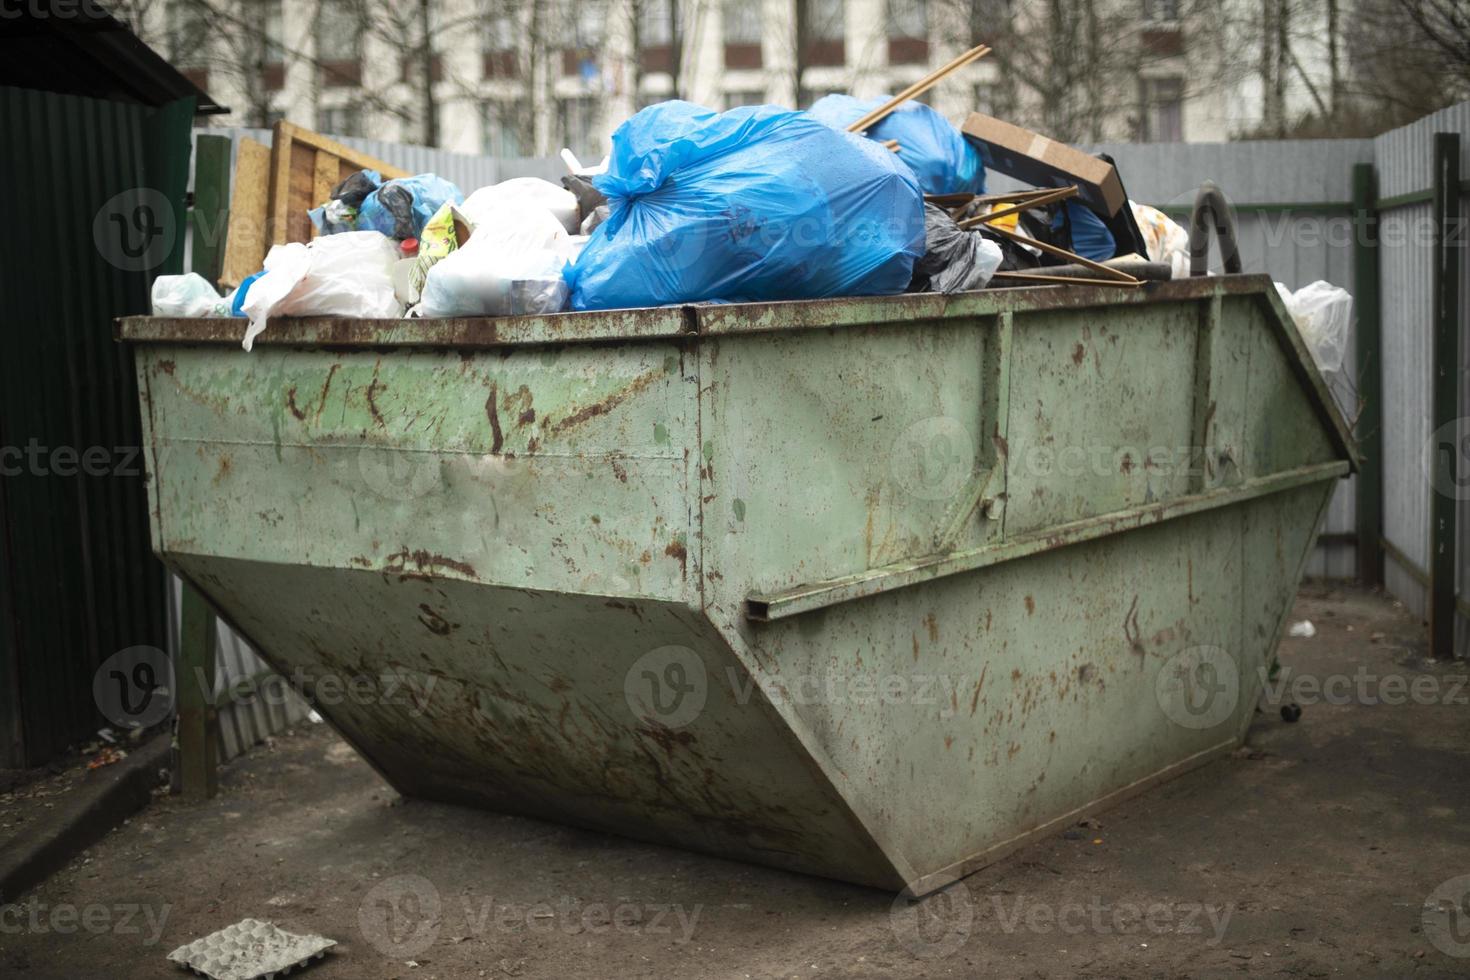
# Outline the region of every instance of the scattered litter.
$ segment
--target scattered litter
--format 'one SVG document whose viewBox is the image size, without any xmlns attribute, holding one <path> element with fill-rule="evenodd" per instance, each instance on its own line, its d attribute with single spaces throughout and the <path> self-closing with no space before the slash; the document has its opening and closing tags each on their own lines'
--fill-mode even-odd
<svg viewBox="0 0 1470 980">
<path fill-rule="evenodd" d="M 1282 282 L 1274 284 L 1320 371 L 1333 372 L 1341 369 L 1346 352 L 1353 302 L 1351 294 L 1322 280 L 1317 280 L 1292 293 Z"/>
<path fill-rule="evenodd" d="M 721 114 L 683 101 L 669 101 L 642 110 L 615 131 L 609 170 L 593 179 L 595 187 L 610 198 L 611 214 L 596 230 L 568 274 L 574 309 L 609 309 L 704 301 L 764 301 L 900 293 L 909 285 L 915 260 L 923 253 L 923 199 L 912 172 L 878 143 L 824 126 L 808 114 L 768 105 L 740 107 Z"/>
<path fill-rule="evenodd" d="M 248 918 L 176 949 L 166 958 L 201 975 L 221 980 L 251 980 L 267 978 L 309 965 L 312 960 L 322 957 L 337 942 L 317 935 L 299 935 L 282 930 L 270 923 Z"/>
<path fill-rule="evenodd" d="M 1303 620 L 1291 624 L 1288 630 L 1288 635 L 1292 637 L 1303 638 L 1311 638 L 1315 636 L 1317 631 L 1312 622 L 1308 620 Z"/>
<path fill-rule="evenodd" d="M 313 724 L 320 724 L 323 720 L 322 716 L 315 710 L 309 710 L 307 717 L 309 722 Z"/>
<path fill-rule="evenodd" d="M 109 746 L 103 749 L 87 763 L 87 769 L 96 770 L 121 761 L 127 757 L 127 752 L 119 748 Z"/>
</svg>

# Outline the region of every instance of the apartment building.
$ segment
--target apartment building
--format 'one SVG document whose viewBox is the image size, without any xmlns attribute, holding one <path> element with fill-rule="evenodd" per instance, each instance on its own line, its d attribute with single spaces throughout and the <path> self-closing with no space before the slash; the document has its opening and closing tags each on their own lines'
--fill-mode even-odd
<svg viewBox="0 0 1470 980">
<path fill-rule="evenodd" d="M 436 144 L 450 150 L 506 156 L 547 155 L 565 146 L 589 160 L 603 155 L 613 128 L 639 108 L 674 95 L 715 108 L 764 103 L 804 106 L 830 91 L 872 97 L 900 89 L 987 34 L 975 16 L 990 0 L 434 0 L 408 4 L 375 0 L 170 0 L 141 9 L 139 31 L 234 112 L 218 125 L 266 125 L 283 118 L 327 133 Z M 1103 0 L 1115 54 L 1086 85 L 1097 104 L 1082 140 L 1214 141 L 1230 138 L 1260 121 L 1261 81 L 1240 68 L 1242 40 L 1175 0 Z M 933 106 L 956 121 L 972 110 L 1004 112 L 1018 122 L 1045 129 L 1037 95 L 1008 82 L 1001 57 L 969 65 L 927 96 Z M 1008 50 L 1027 55 L 1046 38 L 1045 5 L 1022 5 Z M 1298 110 L 1303 98 L 1294 85 L 1287 99 Z M 1299 58 L 1314 65 L 1322 59 L 1306 51 Z"/>
</svg>

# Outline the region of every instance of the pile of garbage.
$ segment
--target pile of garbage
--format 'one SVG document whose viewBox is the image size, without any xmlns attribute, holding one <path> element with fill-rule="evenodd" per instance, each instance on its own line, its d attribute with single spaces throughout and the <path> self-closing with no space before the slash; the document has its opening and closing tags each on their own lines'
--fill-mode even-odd
<svg viewBox="0 0 1470 980">
<path fill-rule="evenodd" d="M 827 95 L 805 112 L 765 104 L 717 112 L 679 100 L 646 107 L 613 132 L 611 155 L 597 168 L 574 167 L 560 185 L 534 178 L 513 178 L 469 193 L 433 173 L 385 180 L 377 170 L 361 169 L 340 182 L 309 215 L 316 238 L 272 246 L 260 269 L 223 298 L 200 275 L 163 276 L 153 286 L 153 310 L 160 316 L 234 316 L 248 319 L 242 343 L 247 351 L 272 317 L 319 315 L 363 318 L 516 316 L 705 302 L 749 302 L 974 290 L 1072 283 L 1128 288 L 1190 274 L 1190 235 L 1162 211 L 1130 201 L 1113 163 L 979 112 L 957 128 L 913 96 L 987 50 L 975 48 L 889 100 Z M 1340 367 L 1351 307 L 1348 294 L 1320 282 L 1284 299 L 1324 371 Z M 987 170 L 1030 184 L 1036 189 L 986 195 Z"/>
</svg>

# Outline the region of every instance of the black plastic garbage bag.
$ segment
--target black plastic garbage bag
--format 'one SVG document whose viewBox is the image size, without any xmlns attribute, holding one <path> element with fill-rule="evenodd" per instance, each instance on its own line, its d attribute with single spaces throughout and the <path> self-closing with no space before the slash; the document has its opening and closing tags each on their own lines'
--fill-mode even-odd
<svg viewBox="0 0 1470 980">
<path fill-rule="evenodd" d="M 938 206 L 925 203 L 925 254 L 915 262 L 914 273 L 908 288 L 909 292 L 928 292 L 951 293 L 985 288 L 1004 258 L 1002 249 L 994 242 L 977 233 L 960 229 L 948 212 Z"/>
</svg>

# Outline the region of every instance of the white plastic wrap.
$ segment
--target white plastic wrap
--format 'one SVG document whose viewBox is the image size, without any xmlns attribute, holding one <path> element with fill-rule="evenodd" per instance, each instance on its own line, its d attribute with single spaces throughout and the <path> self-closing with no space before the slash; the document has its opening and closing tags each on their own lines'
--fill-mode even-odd
<svg viewBox="0 0 1470 980">
<path fill-rule="evenodd" d="M 264 261 L 265 273 L 251 284 L 241 308 L 249 318 L 249 325 L 241 346 L 251 351 L 255 337 L 264 331 L 269 316 L 324 315 L 367 318 L 392 318 L 401 315 L 402 308 L 394 294 L 391 278 L 392 266 L 401 253 L 393 240 L 377 231 L 357 231 L 322 236 L 305 245 L 298 243 L 273 246 Z"/>
<path fill-rule="evenodd" d="M 1352 317 L 1352 295 L 1345 290 L 1318 279 L 1293 293 L 1282 283 L 1275 284 L 1279 294 L 1320 370 L 1324 372 L 1340 371 L 1344 360 Z"/>
<path fill-rule="evenodd" d="M 190 318 L 230 315 L 226 303 L 204 277 L 195 272 L 182 275 L 165 275 L 155 278 L 151 291 L 151 307 L 153 316 Z"/>
<path fill-rule="evenodd" d="M 1173 279 L 1189 277 L 1190 264 L 1188 231 L 1161 211 L 1150 206 L 1139 204 L 1130 200 L 1129 203 L 1135 219 L 1144 238 L 1148 259 L 1152 262 L 1160 262 L 1170 266 Z"/>
<path fill-rule="evenodd" d="M 568 233 L 577 234 L 580 230 L 580 215 L 576 196 L 561 186 L 538 178 L 513 178 L 475 191 L 466 198 L 459 210 L 477 226 L 494 217 L 499 210 L 508 206 L 531 206 L 544 208 L 552 213 Z"/>
<path fill-rule="evenodd" d="M 416 313 L 421 316 L 494 316 L 555 313 L 565 308 L 569 291 L 561 272 L 577 249 L 559 221 L 546 208 L 503 203 L 491 211 L 483 212 L 468 241 L 430 268 Z"/>
</svg>

